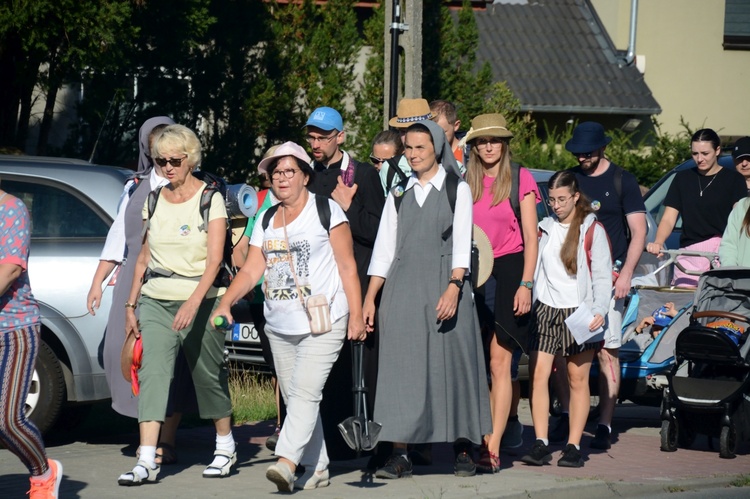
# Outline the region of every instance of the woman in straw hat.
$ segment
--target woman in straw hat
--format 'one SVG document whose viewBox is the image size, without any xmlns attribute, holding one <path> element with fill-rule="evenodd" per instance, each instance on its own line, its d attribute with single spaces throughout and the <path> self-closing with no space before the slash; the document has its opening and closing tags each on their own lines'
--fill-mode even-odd
<svg viewBox="0 0 750 499">
<path fill-rule="evenodd" d="M 509 143 L 513 135 L 507 127 L 505 118 L 499 113 L 479 115 L 472 120 L 472 126 L 465 138 L 470 147 L 467 176 L 474 203 L 473 209 L 474 223 L 486 233 L 492 245 L 494 260 L 492 274 L 488 280 L 477 292 L 478 309 L 486 344 L 489 350 L 489 369 L 491 377 L 490 397 L 493 423 L 492 433 L 485 436 L 478 465 L 479 470 L 493 473 L 500 470 L 499 448 L 509 415 L 512 401 L 512 383 L 511 366 L 514 360 L 516 375 L 518 357 L 527 344 L 527 328 L 532 299 L 533 278 L 537 260 L 537 220 L 536 205 L 541 199 L 535 182 L 530 172 L 524 168 L 515 169 L 511 167 L 511 154 Z M 520 221 L 510 200 L 511 193 L 519 197 Z M 523 442 L 519 439 L 522 428 L 516 417 L 512 422 L 518 444 Z"/>
</svg>

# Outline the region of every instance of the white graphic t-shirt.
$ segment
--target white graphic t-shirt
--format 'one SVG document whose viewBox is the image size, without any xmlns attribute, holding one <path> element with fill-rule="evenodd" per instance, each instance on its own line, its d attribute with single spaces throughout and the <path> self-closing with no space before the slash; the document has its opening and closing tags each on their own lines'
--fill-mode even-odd
<svg viewBox="0 0 750 499">
<path fill-rule="evenodd" d="M 276 332 L 289 335 L 309 334 L 310 330 L 307 316 L 300 302 L 292 271 L 293 266 L 304 299 L 314 294 L 324 294 L 331 305 L 331 317 L 332 323 L 347 314 L 349 310 L 328 234 L 321 224 L 317 211 L 314 195 L 310 194 L 306 206 L 296 219 L 287 225 L 287 233 L 290 247 L 288 252 L 283 227 L 274 228 L 274 220 L 281 220 L 281 206 L 271 220 L 266 231 L 262 229 L 263 216 L 257 219 L 249 244 L 261 248 L 266 258 L 263 288 L 265 296 L 264 309 L 267 325 Z M 328 200 L 331 212 L 330 229 L 348 221 L 343 211 L 335 202 Z"/>
</svg>

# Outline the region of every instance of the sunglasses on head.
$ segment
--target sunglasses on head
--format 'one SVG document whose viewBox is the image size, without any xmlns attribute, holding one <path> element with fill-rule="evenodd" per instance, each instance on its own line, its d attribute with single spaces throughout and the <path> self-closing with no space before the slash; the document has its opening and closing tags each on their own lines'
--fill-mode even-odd
<svg viewBox="0 0 750 499">
<path fill-rule="evenodd" d="M 177 167 L 181 166 L 182 162 L 189 156 L 186 155 L 180 158 L 160 158 L 162 157 L 153 158 L 155 163 L 163 168 L 168 162 L 172 167 Z"/>
</svg>

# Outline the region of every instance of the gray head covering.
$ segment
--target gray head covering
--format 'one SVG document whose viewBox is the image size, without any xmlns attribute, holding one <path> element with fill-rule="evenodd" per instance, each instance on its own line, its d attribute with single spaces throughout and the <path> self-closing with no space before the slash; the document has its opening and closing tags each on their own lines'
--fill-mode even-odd
<svg viewBox="0 0 750 499">
<path fill-rule="evenodd" d="M 447 142 L 447 139 L 443 130 L 438 124 L 430 120 L 425 120 L 414 123 L 426 126 L 430 132 L 434 146 L 437 160 L 447 172 L 453 172 L 460 178 L 462 178 L 458 165 L 450 146 Z"/>
<path fill-rule="evenodd" d="M 157 125 L 170 125 L 175 124 L 171 118 L 164 116 L 158 116 L 150 118 L 144 122 L 139 131 L 139 157 L 137 174 L 145 174 L 149 172 L 153 166 L 151 159 L 149 158 L 150 154 L 148 146 L 148 139 L 151 132 Z"/>
</svg>

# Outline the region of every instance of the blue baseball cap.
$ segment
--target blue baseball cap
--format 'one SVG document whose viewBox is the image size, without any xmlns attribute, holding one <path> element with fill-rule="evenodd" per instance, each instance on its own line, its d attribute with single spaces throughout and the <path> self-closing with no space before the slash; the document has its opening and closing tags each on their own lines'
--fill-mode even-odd
<svg viewBox="0 0 750 499">
<path fill-rule="evenodd" d="M 332 108 L 328 107 L 319 107 L 312 112 L 305 125 L 305 127 L 309 126 L 313 126 L 326 131 L 333 131 L 331 130 L 343 131 L 343 121 L 339 112 Z"/>
</svg>

